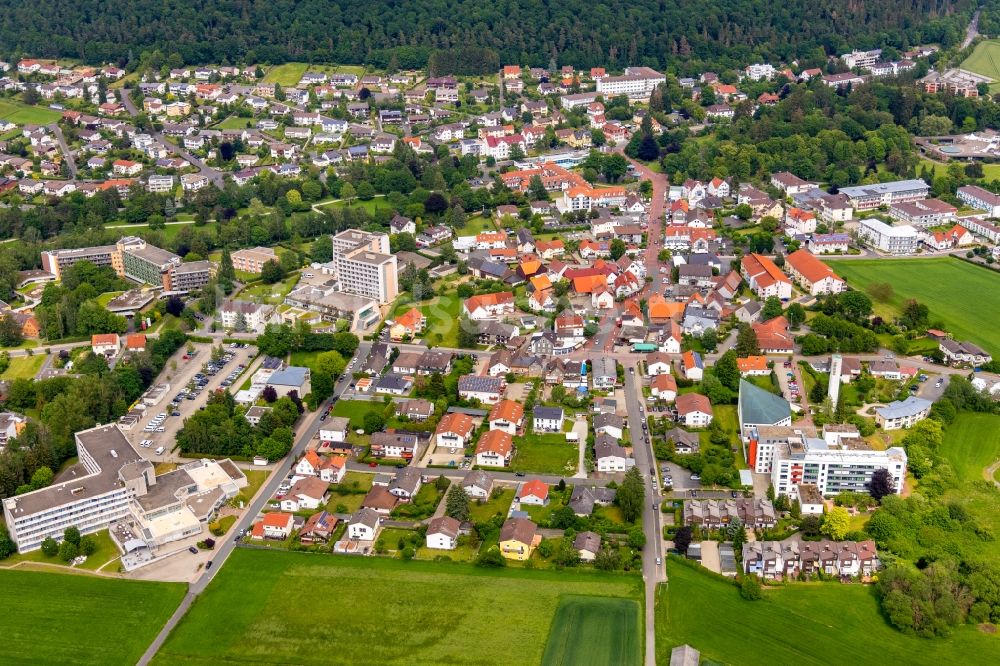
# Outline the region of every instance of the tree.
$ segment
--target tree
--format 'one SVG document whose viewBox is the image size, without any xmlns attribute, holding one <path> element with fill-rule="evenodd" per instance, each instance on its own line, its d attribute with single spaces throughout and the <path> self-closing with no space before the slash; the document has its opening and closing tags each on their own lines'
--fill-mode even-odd
<svg viewBox="0 0 1000 666">
<path fill-rule="evenodd" d="M 605 157 L 602 161 L 601 172 L 609 182 L 616 182 L 628 171 L 628 162 L 623 156 L 617 153 L 614 153 Z"/>
<path fill-rule="evenodd" d="M 172 295 L 167 300 L 165 304 L 165 311 L 170 314 L 176 317 L 179 317 L 186 307 L 184 302 L 178 295 Z"/>
<path fill-rule="evenodd" d="M 747 324 L 741 324 L 738 333 L 734 349 L 738 357 L 745 357 L 760 354 L 759 343 L 755 332 L 751 326 Z"/>
<path fill-rule="evenodd" d="M 716 350 L 718 343 L 718 335 L 715 328 L 708 328 L 702 333 L 701 340 L 702 345 L 707 352 L 713 352 Z"/>
<path fill-rule="evenodd" d="M 232 292 L 234 288 L 235 278 L 235 269 L 228 248 L 224 248 L 221 255 L 219 267 L 217 275 L 217 282 L 227 295 Z"/>
<path fill-rule="evenodd" d="M 761 600 L 762 596 L 762 587 L 759 579 L 756 575 L 748 574 L 743 576 L 740 585 L 740 592 L 743 599 L 751 601 Z"/>
<path fill-rule="evenodd" d="M 347 182 L 342 185 L 340 193 L 341 198 L 349 202 L 350 202 L 357 196 L 356 191 L 354 187 L 350 182 Z"/>
<path fill-rule="evenodd" d="M 81 538 L 81 534 L 78 528 L 71 526 L 64 530 L 63 540 L 74 544 L 75 545 L 79 545 Z"/>
<path fill-rule="evenodd" d="M 740 376 L 741 376 L 738 368 L 736 352 L 731 349 L 723 354 L 718 360 L 714 369 L 714 374 L 724 386 L 734 391 L 738 390 Z"/>
<path fill-rule="evenodd" d="M 615 502 L 622 510 L 623 517 L 626 522 L 632 522 L 640 516 L 643 509 L 644 499 L 644 483 L 637 467 L 629 469 L 617 491 Z"/>
<path fill-rule="evenodd" d="M 856 322 L 860 322 L 867 319 L 871 315 L 872 309 L 872 301 L 865 293 L 855 290 L 850 290 L 840 294 L 837 299 L 837 306 L 844 314 L 849 319 Z"/>
<path fill-rule="evenodd" d="M 278 398 L 276 389 L 272 386 L 265 386 L 260 396 L 269 404 L 274 403 Z"/>
<path fill-rule="evenodd" d="M 910 329 L 923 329 L 927 328 L 929 320 L 929 310 L 927 306 L 913 299 L 907 301 L 900 319 L 900 323 Z"/>
<path fill-rule="evenodd" d="M 474 349 L 478 343 L 478 329 L 475 323 L 466 317 L 462 317 L 459 321 L 458 344 L 459 348 Z"/>
<path fill-rule="evenodd" d="M 31 477 L 30 484 L 35 490 L 50 486 L 54 477 L 53 471 L 48 466 L 41 466 L 35 470 Z"/>
<path fill-rule="evenodd" d="M 549 201 L 550 197 L 539 175 L 533 175 L 529 182 L 529 194 L 532 200 L 537 201 Z"/>
<path fill-rule="evenodd" d="M 363 419 L 363 427 L 366 434 L 370 434 L 382 431 L 385 425 L 385 419 L 379 412 L 367 412 Z"/>
<path fill-rule="evenodd" d="M 0 346 L 7 347 L 14 347 L 20 345 L 23 341 L 22 328 L 10 311 L 0 316 Z"/>
<path fill-rule="evenodd" d="M 77 545 L 69 541 L 63 541 L 59 547 L 58 554 L 60 558 L 65 562 L 69 562 L 76 558 L 79 553 L 79 549 Z"/>
<path fill-rule="evenodd" d="M 619 238 L 616 238 L 611 241 L 610 248 L 610 255 L 612 259 L 616 261 L 626 253 L 626 246 L 623 240 Z"/>
<path fill-rule="evenodd" d="M 261 270 L 261 278 L 264 283 L 269 284 L 273 284 L 279 282 L 284 276 L 284 272 L 279 262 L 273 259 L 263 263 Z"/>
<path fill-rule="evenodd" d="M 41 543 L 41 549 L 44 555 L 48 557 L 54 557 L 58 555 L 59 551 L 59 544 L 53 537 L 48 537 Z"/>
<path fill-rule="evenodd" d="M 641 526 L 636 526 L 629 530 L 627 536 L 627 542 L 629 547 L 635 550 L 640 550 L 646 545 L 646 536 Z"/>
<path fill-rule="evenodd" d="M 94 537 L 88 535 L 82 538 L 79 544 L 79 553 L 84 556 L 88 557 L 96 552 L 98 547 L 96 540 Z"/>
<path fill-rule="evenodd" d="M 761 310 L 761 320 L 766 321 L 782 315 L 783 311 L 781 300 L 775 296 L 768 296 Z"/>
<path fill-rule="evenodd" d="M 492 546 L 482 551 L 479 555 L 476 561 L 476 566 L 487 568 L 502 568 L 506 566 L 506 562 L 499 550 L 499 546 Z"/>
<path fill-rule="evenodd" d="M 799 303 L 796 302 L 789 305 L 785 313 L 785 315 L 792 329 L 796 330 L 800 328 L 801 324 L 805 322 L 806 315 L 804 307 Z"/>
<path fill-rule="evenodd" d="M 836 506 L 825 513 L 822 521 L 821 532 L 832 540 L 839 541 L 845 538 L 850 528 L 850 516 L 846 508 Z"/>
<path fill-rule="evenodd" d="M 617 570 L 621 565 L 621 556 L 617 548 L 604 545 L 595 557 L 595 567 L 600 570 L 607 571 Z"/>
<path fill-rule="evenodd" d="M 446 505 L 445 514 L 460 521 L 464 521 L 468 520 L 470 516 L 469 505 L 469 498 L 464 489 L 458 484 L 453 484 L 449 490 L 446 497 Z"/>
<path fill-rule="evenodd" d="M 655 160 L 659 157 L 659 146 L 652 134 L 645 134 L 644 132 L 639 144 L 636 155 L 639 159 L 647 162 Z"/>
<path fill-rule="evenodd" d="M 683 525 L 676 530 L 673 540 L 675 550 L 683 556 L 687 553 L 687 550 L 693 538 L 693 533 L 692 528 L 688 525 Z"/>
<path fill-rule="evenodd" d="M 892 477 L 887 468 L 878 468 L 873 474 L 868 486 L 869 493 L 877 501 L 881 501 L 883 497 L 895 494 L 895 485 Z"/>
</svg>

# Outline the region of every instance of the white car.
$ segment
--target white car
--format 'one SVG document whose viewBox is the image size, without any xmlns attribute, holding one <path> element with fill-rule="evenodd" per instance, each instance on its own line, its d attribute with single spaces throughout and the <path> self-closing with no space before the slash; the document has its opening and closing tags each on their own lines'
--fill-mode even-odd
<svg viewBox="0 0 1000 666">
<path fill-rule="evenodd" d="M 156 449 L 154 453 L 157 455 L 161 455 L 165 452 L 165 447 L 161 446 Z"/>
</svg>

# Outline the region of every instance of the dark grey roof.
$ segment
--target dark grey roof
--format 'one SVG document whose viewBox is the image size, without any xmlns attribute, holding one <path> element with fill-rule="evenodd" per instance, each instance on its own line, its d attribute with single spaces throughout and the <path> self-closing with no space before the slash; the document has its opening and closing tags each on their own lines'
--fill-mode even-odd
<svg viewBox="0 0 1000 666">
<path fill-rule="evenodd" d="M 537 419 L 561 419 L 564 413 L 562 407 L 552 407 L 538 406 L 533 409 L 533 417 Z"/>
</svg>

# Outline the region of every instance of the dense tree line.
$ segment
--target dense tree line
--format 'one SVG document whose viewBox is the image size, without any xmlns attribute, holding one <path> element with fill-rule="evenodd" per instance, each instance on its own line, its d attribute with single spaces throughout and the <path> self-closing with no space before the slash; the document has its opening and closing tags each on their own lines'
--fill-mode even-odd
<svg viewBox="0 0 1000 666">
<path fill-rule="evenodd" d="M 892 46 L 902 49 L 914 44 L 935 42 L 949 46 L 959 42 L 974 3 L 969 0 L 884 0 L 862 3 L 839 0 L 762 3 L 751 0 L 715 0 L 709 3 L 660 3 L 649 0 L 630 3 L 625 10 L 616 3 L 548 2 L 541 0 L 514 0 L 494 5 L 467 0 L 418 0 L 404 4 L 382 0 L 361 4 L 344 0 L 245 2 L 237 0 L 134 0 L 122 4 L 93 0 L 52 0 L 40 14 L 36 3 L 7 0 L 0 5 L 0 40 L 13 55 L 76 57 L 90 63 L 136 61 L 144 50 L 160 49 L 173 64 L 278 62 L 297 60 L 373 64 L 382 68 L 451 65 L 460 70 L 494 71 L 498 61 L 538 65 L 555 63 L 620 68 L 629 64 L 667 65 L 698 71 L 707 64 L 743 64 L 759 59 L 778 61 L 847 51 L 854 47 Z"/>
<path fill-rule="evenodd" d="M 177 441 L 181 451 L 186 455 L 203 454 L 218 456 L 238 456 L 248 458 L 254 455 L 261 455 L 270 460 L 276 460 L 286 455 L 291 448 L 294 440 L 294 425 L 301 413 L 300 404 L 291 395 L 273 400 L 270 405 L 271 409 L 263 415 L 258 426 L 252 426 L 243 415 L 245 410 L 238 408 L 231 393 L 225 391 L 211 395 L 204 408 L 185 420 L 183 429 L 177 434 Z"/>
</svg>

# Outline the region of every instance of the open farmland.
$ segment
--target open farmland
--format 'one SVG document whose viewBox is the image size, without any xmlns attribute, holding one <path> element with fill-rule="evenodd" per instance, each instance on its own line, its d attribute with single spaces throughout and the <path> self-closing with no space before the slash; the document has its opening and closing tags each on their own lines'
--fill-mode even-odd
<svg viewBox="0 0 1000 666">
<path fill-rule="evenodd" d="M 870 284 L 887 283 L 893 287 L 893 294 L 887 302 L 874 302 L 876 313 L 886 315 L 898 314 L 908 300 L 915 299 L 928 306 L 932 322 L 940 320 L 955 339 L 972 341 L 995 355 L 1000 355 L 1000 344 L 994 332 L 1000 329 L 1000 274 L 956 259 L 944 257 L 924 259 L 832 260 L 826 262 L 854 288 L 864 291 Z"/>
<path fill-rule="evenodd" d="M 559 606 L 551 628 L 543 662 L 543 666 L 624 666 L 641 663 L 642 651 L 639 629 L 641 625 L 638 603 L 634 600 L 597 597 L 569 597 L 563 599 Z"/>
<path fill-rule="evenodd" d="M 742 599 L 738 587 L 671 559 L 667 561 L 669 582 L 659 587 L 656 612 L 657 663 L 668 664 L 671 648 L 686 643 L 700 650 L 702 659 L 725 664 L 877 664 L 968 664 L 970 655 L 999 654 L 1000 637 L 983 633 L 971 626 L 956 626 L 952 637 L 944 639 L 926 639 L 906 635 L 891 627 L 882 617 L 873 587 L 832 583 L 797 583 L 765 592 L 764 601 L 752 602 Z"/>
<path fill-rule="evenodd" d="M 566 571 L 486 570 L 470 565 L 237 549 L 165 643 L 154 663 L 165 664 L 240 662 L 276 664 L 540 664 L 557 608 L 565 595 L 595 595 L 641 601 L 641 582 L 637 577 Z"/>
<path fill-rule="evenodd" d="M 180 584 L 116 580 L 83 575 L 15 570 L 0 570 L 0 600 L 9 611 L 4 620 L 3 638 L 0 642 L 0 664 L 59 664 L 132 665 L 136 662 L 182 599 L 186 587 Z"/>
</svg>

